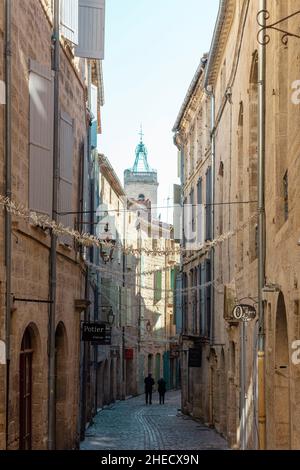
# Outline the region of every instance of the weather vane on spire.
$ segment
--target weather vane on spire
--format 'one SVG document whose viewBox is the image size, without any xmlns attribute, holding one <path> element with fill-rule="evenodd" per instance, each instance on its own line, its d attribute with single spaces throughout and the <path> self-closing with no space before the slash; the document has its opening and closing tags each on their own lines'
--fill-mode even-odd
<svg viewBox="0 0 300 470">
<path fill-rule="evenodd" d="M 140 142 L 144 141 L 143 140 L 143 135 L 144 137 L 142 126 L 142 124 L 140 124 L 140 133 L 139 131 L 140 138 Z"/>
</svg>

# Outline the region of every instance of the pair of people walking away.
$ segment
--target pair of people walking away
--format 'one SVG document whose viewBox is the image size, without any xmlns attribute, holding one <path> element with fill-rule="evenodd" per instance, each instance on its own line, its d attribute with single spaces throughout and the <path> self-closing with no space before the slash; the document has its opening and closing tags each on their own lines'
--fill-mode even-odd
<svg viewBox="0 0 300 470">
<path fill-rule="evenodd" d="M 145 391 L 146 405 L 148 405 L 148 401 L 151 406 L 152 402 L 152 396 L 153 386 L 155 383 L 152 377 L 152 375 L 150 372 L 147 377 L 144 379 L 145 387 Z M 162 378 L 158 380 L 158 384 L 159 402 L 160 404 L 164 404 L 164 401 L 166 389 L 166 384 L 165 380 Z"/>
</svg>

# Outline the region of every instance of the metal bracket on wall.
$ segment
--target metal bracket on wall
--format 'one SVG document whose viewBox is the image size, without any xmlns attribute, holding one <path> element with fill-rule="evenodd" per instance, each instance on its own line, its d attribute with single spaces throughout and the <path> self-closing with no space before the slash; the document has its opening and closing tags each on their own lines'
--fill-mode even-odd
<svg viewBox="0 0 300 470">
<path fill-rule="evenodd" d="M 282 24 L 292 18 L 300 14 L 300 10 L 295 12 L 292 14 L 276 21 L 270 24 L 265 24 L 270 18 L 270 14 L 268 10 L 260 10 L 257 15 L 257 22 L 260 28 L 257 35 L 257 39 L 260 45 L 267 45 L 270 41 L 270 35 L 268 34 L 268 30 L 272 30 L 280 32 L 282 34 L 281 41 L 284 46 L 288 44 L 289 37 L 294 37 L 300 39 L 300 35 L 286 30 Z"/>
</svg>

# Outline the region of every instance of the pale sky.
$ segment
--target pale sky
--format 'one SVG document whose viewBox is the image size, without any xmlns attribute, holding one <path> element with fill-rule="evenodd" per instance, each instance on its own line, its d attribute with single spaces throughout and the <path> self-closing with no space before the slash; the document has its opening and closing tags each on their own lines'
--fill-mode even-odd
<svg viewBox="0 0 300 470">
<path fill-rule="evenodd" d="M 102 109 L 102 134 L 98 140 L 98 149 L 108 157 L 123 185 L 123 171 L 134 164 L 135 148 L 139 139 L 138 132 L 142 122 L 144 135 L 144 142 L 148 150 L 148 161 L 150 166 L 158 171 L 159 190 L 158 199 L 160 206 L 166 206 L 168 197 L 172 198 L 174 183 L 178 183 L 177 174 L 177 150 L 173 143 L 172 129 L 188 88 L 203 54 L 209 50 L 218 10 L 219 0 L 106 0 L 105 60 L 103 61 L 105 105 Z M 158 209 L 162 214 L 164 220 L 166 212 Z M 170 199 L 169 205 L 174 202 Z"/>
</svg>

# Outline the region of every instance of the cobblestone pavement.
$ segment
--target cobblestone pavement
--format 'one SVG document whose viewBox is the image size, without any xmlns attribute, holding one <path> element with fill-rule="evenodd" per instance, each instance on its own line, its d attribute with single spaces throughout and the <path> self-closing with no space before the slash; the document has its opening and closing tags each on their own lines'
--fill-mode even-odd
<svg viewBox="0 0 300 470">
<path fill-rule="evenodd" d="M 227 449 L 227 442 L 213 430 L 194 420 L 180 413 L 180 391 L 167 392 L 165 405 L 158 405 L 158 395 L 154 392 L 152 405 L 145 406 L 144 395 L 115 403 L 99 412 L 94 419 L 94 424 L 87 429 L 85 441 L 81 443 L 81 449 L 87 450 L 193 450 L 216 449 Z"/>
</svg>

